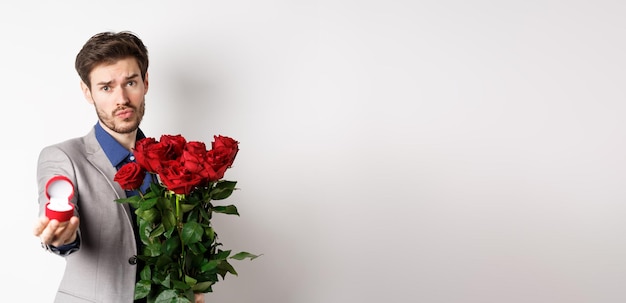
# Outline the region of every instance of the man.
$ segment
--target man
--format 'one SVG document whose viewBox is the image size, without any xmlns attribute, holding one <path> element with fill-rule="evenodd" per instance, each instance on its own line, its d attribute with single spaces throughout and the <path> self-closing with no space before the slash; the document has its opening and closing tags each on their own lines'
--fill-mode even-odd
<svg viewBox="0 0 626 303">
<path fill-rule="evenodd" d="M 87 41 L 76 57 L 75 67 L 81 79 L 80 86 L 86 100 L 94 106 L 99 121 L 85 136 L 68 140 L 42 149 L 38 159 L 37 178 L 39 193 L 40 215 L 35 225 L 34 233 L 48 251 L 64 257 L 66 261 L 66 268 L 56 295 L 55 302 L 71 303 L 86 302 L 99 302 L 112 303 L 133 302 L 135 284 L 140 267 L 136 255 L 141 246 L 135 231 L 134 213 L 127 203 L 115 203 L 116 199 L 138 194 L 134 192 L 126 192 L 113 180 L 116 172 L 123 164 L 134 161 L 132 151 L 137 141 L 145 136 L 139 128 L 145 109 L 145 96 L 148 90 L 148 52 L 142 41 L 132 32 L 105 32 L 94 35 Z M 47 202 L 46 182 L 55 175 L 67 176 L 73 184 L 75 192 L 71 200 L 75 206 L 74 215 L 67 223 L 49 219 L 43 214 Z M 204 302 L 204 294 L 195 294 L 195 302 Z M 147 177 L 142 188 L 147 188 L 152 180 Z"/>
</svg>

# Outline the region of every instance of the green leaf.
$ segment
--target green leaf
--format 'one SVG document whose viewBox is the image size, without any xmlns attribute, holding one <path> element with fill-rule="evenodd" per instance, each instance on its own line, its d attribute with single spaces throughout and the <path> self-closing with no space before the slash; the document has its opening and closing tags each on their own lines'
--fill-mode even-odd
<svg viewBox="0 0 626 303">
<path fill-rule="evenodd" d="M 189 222 L 188 222 L 183 225 L 182 233 L 181 237 L 184 244 L 187 245 L 199 242 L 201 240 L 204 230 L 202 226 L 198 223 L 193 221 Z"/>
<path fill-rule="evenodd" d="M 220 249 L 217 254 L 216 253 L 212 259 L 219 260 L 226 260 L 230 254 L 231 252 L 231 250 L 221 251 Z"/>
<path fill-rule="evenodd" d="M 150 236 L 151 239 L 153 239 L 159 236 L 165 232 L 165 227 L 161 224 L 159 224 L 156 228 L 151 231 L 149 236 Z"/>
<path fill-rule="evenodd" d="M 164 189 L 160 184 L 156 183 L 151 183 L 150 186 L 148 193 L 152 193 L 156 196 L 161 196 Z"/>
<path fill-rule="evenodd" d="M 236 271 L 232 265 L 227 261 L 223 260 L 225 261 L 221 261 L 218 266 L 218 273 L 223 277 L 221 278 L 225 278 L 226 273 L 228 272 L 236 276 L 238 275 Z"/>
<path fill-rule="evenodd" d="M 131 202 L 129 200 L 129 198 L 122 198 L 118 199 L 115 199 L 114 201 L 121 204 L 127 203 Z"/>
<path fill-rule="evenodd" d="M 171 283 L 171 275 L 167 275 L 163 280 L 159 281 L 160 285 L 165 286 L 163 287 L 169 288 L 169 287 Z"/>
<path fill-rule="evenodd" d="M 115 201 L 119 203 L 126 203 L 130 204 L 134 206 L 138 205 L 138 204 L 142 199 L 142 197 L 138 195 L 134 195 L 136 196 L 127 197 L 127 198 L 116 199 Z"/>
<path fill-rule="evenodd" d="M 175 215 L 173 211 L 168 209 L 169 210 L 163 210 L 162 217 L 162 222 L 166 229 L 168 229 L 168 230 L 176 226 L 176 219 Z"/>
<path fill-rule="evenodd" d="M 183 297 L 179 296 L 177 292 L 174 290 L 164 290 L 159 294 L 155 300 L 155 303 L 190 303 L 191 301 L 185 297 Z"/>
<path fill-rule="evenodd" d="M 227 214 L 231 215 L 235 215 L 239 216 L 238 210 L 237 210 L 236 206 L 232 205 L 227 205 L 229 206 L 214 206 L 213 209 L 214 212 Z"/>
<path fill-rule="evenodd" d="M 200 242 L 193 243 L 186 246 L 188 249 L 190 253 L 201 256 L 205 256 L 204 255 L 208 248 L 204 247 L 203 243 L 199 241 Z"/>
<path fill-rule="evenodd" d="M 238 182 L 234 181 L 221 180 L 216 183 L 214 188 L 212 189 L 210 198 L 214 200 L 220 200 L 228 198 L 232 193 L 235 189 L 236 183 Z"/>
<path fill-rule="evenodd" d="M 197 283 L 197 279 L 194 278 L 190 276 L 186 275 L 185 274 L 184 280 L 185 278 L 185 283 L 190 286 L 196 285 Z"/>
<path fill-rule="evenodd" d="M 191 289 L 191 285 L 190 285 L 186 282 L 176 280 L 172 280 L 172 283 L 175 288 L 176 289 L 180 290 L 184 290 Z M 194 284 L 196 283 L 194 282 L 190 282 Z"/>
<path fill-rule="evenodd" d="M 141 219 L 151 223 L 155 222 L 158 217 L 159 217 L 159 211 L 153 208 L 145 209 L 138 208 L 135 212 L 137 215 L 137 217 Z"/>
<path fill-rule="evenodd" d="M 144 244 L 148 245 L 154 243 L 154 238 L 151 238 L 150 235 L 153 229 L 152 224 L 152 223 L 140 219 L 138 220 L 139 226 L 139 232 L 140 238 Z"/>
<path fill-rule="evenodd" d="M 227 189 L 234 190 L 237 183 L 237 181 L 220 180 L 217 182 L 216 183 L 214 188 L 223 189 Z"/>
<path fill-rule="evenodd" d="M 163 245 L 163 253 L 168 255 L 172 255 L 176 250 L 176 249 L 180 247 L 180 242 L 178 237 L 171 237 L 173 238 L 166 239 Z"/>
<path fill-rule="evenodd" d="M 209 226 L 205 228 L 205 233 L 208 237 L 209 239 L 209 243 L 212 243 L 215 239 L 215 232 L 213 228 Z"/>
<path fill-rule="evenodd" d="M 146 196 L 143 197 L 144 200 L 139 203 L 139 209 L 140 209 L 144 210 L 153 208 L 157 203 L 158 201 L 158 197 L 146 198 Z M 139 196 L 135 196 L 133 197 L 137 197 Z"/>
<path fill-rule="evenodd" d="M 151 279 L 151 270 L 149 266 L 144 266 L 140 273 L 140 279 L 142 280 L 146 280 L 150 281 Z"/>
<path fill-rule="evenodd" d="M 209 223 L 212 217 L 212 211 L 210 211 L 208 210 L 213 208 L 213 205 L 209 202 L 210 203 L 206 203 L 207 209 L 206 209 L 203 207 L 199 209 L 200 215 L 200 216 L 202 219 L 208 221 Z"/>
<path fill-rule="evenodd" d="M 135 300 L 145 298 L 149 293 L 151 289 L 151 281 L 149 280 L 139 280 L 135 285 L 135 289 L 134 298 Z"/>
<path fill-rule="evenodd" d="M 163 212 L 167 210 L 168 210 L 172 211 L 175 207 L 175 198 L 174 196 L 164 197 L 160 196 L 156 205 L 156 207 L 159 209 Z"/>
<path fill-rule="evenodd" d="M 196 292 L 201 293 L 212 292 L 212 285 L 216 283 L 213 281 L 206 281 L 198 283 L 192 287 L 193 291 Z"/>
<path fill-rule="evenodd" d="M 256 255 L 246 252 L 240 252 L 236 254 L 230 257 L 230 258 L 238 260 L 243 260 L 247 258 L 248 258 L 251 260 L 253 260 L 259 257 L 261 255 Z"/>
<path fill-rule="evenodd" d="M 182 212 L 185 213 L 190 211 L 194 209 L 196 205 L 192 204 L 184 204 L 182 203 L 180 204 Z"/>
<path fill-rule="evenodd" d="M 155 257 L 161 255 L 161 247 L 160 243 L 151 243 L 153 244 L 146 245 L 144 248 L 144 252 L 143 254 L 151 257 Z"/>
<path fill-rule="evenodd" d="M 207 263 L 206 263 L 200 268 L 202 272 L 213 271 L 218 266 L 220 261 L 218 260 L 211 260 Z"/>
</svg>

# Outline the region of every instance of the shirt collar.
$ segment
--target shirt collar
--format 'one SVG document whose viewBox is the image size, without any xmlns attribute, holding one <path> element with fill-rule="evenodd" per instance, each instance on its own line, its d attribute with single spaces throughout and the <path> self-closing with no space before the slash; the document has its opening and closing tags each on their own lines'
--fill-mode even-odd
<svg viewBox="0 0 626 303">
<path fill-rule="evenodd" d="M 99 122 L 97 122 L 94 127 L 95 129 L 95 134 L 96 138 L 100 145 L 102 149 L 111 163 L 114 167 L 119 168 L 120 164 L 124 163 L 128 161 L 127 159 L 132 155 L 131 151 L 130 151 L 125 148 L 118 142 L 107 132 L 103 129 Z M 137 141 L 141 139 L 145 138 L 145 136 L 141 129 L 138 129 L 136 137 Z"/>
</svg>

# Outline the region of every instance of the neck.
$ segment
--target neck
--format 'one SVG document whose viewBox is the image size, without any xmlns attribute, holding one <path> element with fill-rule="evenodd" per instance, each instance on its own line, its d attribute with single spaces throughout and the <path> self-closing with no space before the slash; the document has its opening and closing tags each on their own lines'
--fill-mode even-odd
<svg viewBox="0 0 626 303">
<path fill-rule="evenodd" d="M 112 130 L 107 127 L 100 122 L 99 122 L 103 129 L 108 133 L 117 141 L 124 147 L 130 151 L 135 147 L 137 131 L 137 129 L 136 129 L 129 133 L 119 133 Z"/>
</svg>

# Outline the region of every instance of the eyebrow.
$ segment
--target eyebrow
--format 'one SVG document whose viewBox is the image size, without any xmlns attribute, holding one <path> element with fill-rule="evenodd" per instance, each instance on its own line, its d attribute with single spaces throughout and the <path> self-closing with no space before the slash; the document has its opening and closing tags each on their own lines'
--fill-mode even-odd
<svg viewBox="0 0 626 303">
<path fill-rule="evenodd" d="M 110 84 L 114 81 L 112 80 L 110 81 L 104 82 L 100 82 L 96 83 L 96 86 L 110 86 Z M 139 77 L 139 74 L 134 73 L 136 74 L 131 74 L 131 75 L 125 78 L 125 80 L 130 80 Z"/>
</svg>

